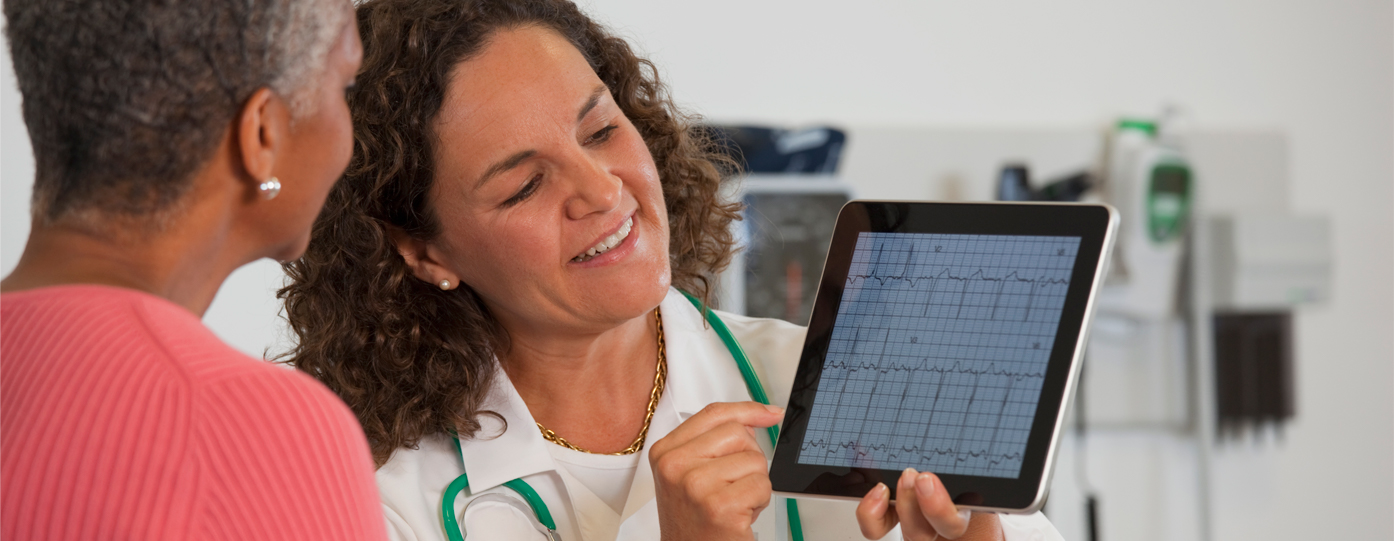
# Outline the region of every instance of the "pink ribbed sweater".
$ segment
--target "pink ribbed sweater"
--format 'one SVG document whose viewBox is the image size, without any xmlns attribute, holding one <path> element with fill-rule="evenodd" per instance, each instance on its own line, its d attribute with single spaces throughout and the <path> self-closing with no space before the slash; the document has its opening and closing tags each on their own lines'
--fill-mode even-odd
<svg viewBox="0 0 1394 541">
<path fill-rule="evenodd" d="M 97 286 L 61 286 L 0 295 L 0 535 L 5 541 L 102 539 L 109 540 L 237 539 L 242 540 L 384 540 L 385 529 L 366 440 L 350 410 L 322 385 L 305 375 L 242 355 L 221 342 L 190 312 L 161 298 L 129 290 Z"/>
</svg>

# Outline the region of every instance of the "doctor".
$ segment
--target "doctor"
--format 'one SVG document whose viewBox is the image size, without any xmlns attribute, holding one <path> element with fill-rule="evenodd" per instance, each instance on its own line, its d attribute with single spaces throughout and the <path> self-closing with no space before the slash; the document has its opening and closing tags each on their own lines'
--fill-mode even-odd
<svg viewBox="0 0 1394 541">
<path fill-rule="evenodd" d="M 651 66 L 564 0 L 371 0 L 357 7 L 366 60 L 349 100 L 355 123 L 356 156 L 317 223 L 307 255 L 287 267 L 293 281 L 282 293 L 299 342 L 291 361 L 336 390 L 357 413 L 373 446 L 386 518 L 395 538 L 414 540 L 476 539 L 655 540 L 787 539 L 791 528 L 807 539 L 882 538 L 1038 539 L 1057 535 L 1045 518 L 958 514 L 935 475 L 906 471 L 897 503 L 878 485 L 858 503 L 803 503 L 796 521 L 783 501 L 771 501 L 764 428 L 781 420 L 781 408 L 754 403 L 732 353 L 679 289 L 705 298 L 709 278 L 729 261 L 733 243 L 728 227 L 738 208 L 719 199 L 719 162 L 668 99 Z M 750 365 L 777 405 L 786 401 L 804 330 L 782 322 L 718 315 L 750 355 Z"/>
</svg>

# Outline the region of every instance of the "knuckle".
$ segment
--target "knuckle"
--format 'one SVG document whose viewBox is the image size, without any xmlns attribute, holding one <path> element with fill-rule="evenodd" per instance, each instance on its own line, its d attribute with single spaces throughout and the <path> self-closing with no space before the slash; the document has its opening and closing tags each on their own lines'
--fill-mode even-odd
<svg viewBox="0 0 1394 541">
<path fill-rule="evenodd" d="M 683 476 L 684 470 L 683 465 L 678 461 L 670 456 L 666 456 L 657 460 L 654 465 L 654 471 L 663 479 L 670 482 L 681 480 Z"/>
<path fill-rule="evenodd" d="M 649 460 L 651 465 L 668 453 L 668 446 L 666 438 L 657 441 L 652 444 L 649 449 Z"/>
<path fill-rule="evenodd" d="M 679 486 L 686 492 L 699 498 L 703 495 L 709 492 L 708 488 L 709 484 L 704 476 L 693 470 L 687 470 L 675 473 L 674 478 Z"/>
<path fill-rule="evenodd" d="M 735 404 L 723 402 L 714 402 L 703 408 L 703 411 L 708 412 L 708 414 L 720 417 L 730 416 L 734 411 Z"/>
<path fill-rule="evenodd" d="M 762 509 L 768 506 L 772 500 L 772 495 L 769 489 L 769 483 L 764 483 L 757 485 L 758 495 L 752 503 L 751 507 L 760 508 Z"/>
</svg>

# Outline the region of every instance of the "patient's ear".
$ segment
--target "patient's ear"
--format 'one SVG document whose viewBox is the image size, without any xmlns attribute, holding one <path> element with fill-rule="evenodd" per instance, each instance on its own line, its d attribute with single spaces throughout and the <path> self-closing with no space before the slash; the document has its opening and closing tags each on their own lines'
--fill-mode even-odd
<svg viewBox="0 0 1394 541">
<path fill-rule="evenodd" d="M 389 226 L 388 233 L 397 251 L 403 258 L 415 277 L 430 284 L 439 286 L 442 281 L 449 281 L 450 285 L 444 289 L 452 289 L 458 286 L 458 276 L 442 264 L 442 255 L 432 243 L 413 237 L 400 228 Z"/>
<path fill-rule="evenodd" d="M 258 185 L 272 177 L 278 159 L 285 160 L 286 142 L 289 136 L 291 114 L 286 104 L 270 89 L 263 87 L 254 92 L 243 106 L 236 120 L 236 142 L 241 160 L 240 164 L 249 177 L 244 179 L 247 184 L 248 194 L 258 195 Z"/>
</svg>

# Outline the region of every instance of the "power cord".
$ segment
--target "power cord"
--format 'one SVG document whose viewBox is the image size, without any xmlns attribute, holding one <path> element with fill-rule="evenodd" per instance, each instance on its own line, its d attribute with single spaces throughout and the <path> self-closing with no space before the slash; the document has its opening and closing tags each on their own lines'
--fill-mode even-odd
<svg viewBox="0 0 1394 541">
<path fill-rule="evenodd" d="M 1076 480 L 1081 492 L 1085 495 L 1086 509 L 1087 541 L 1099 541 L 1098 524 L 1098 498 L 1094 489 L 1089 482 L 1086 469 L 1087 463 L 1085 450 L 1087 441 L 1086 432 L 1087 420 L 1085 410 L 1085 370 L 1088 366 L 1087 360 L 1082 358 L 1078 384 L 1075 395 L 1075 433 L 1077 441 L 1075 455 L 1076 463 L 1075 472 Z"/>
</svg>

